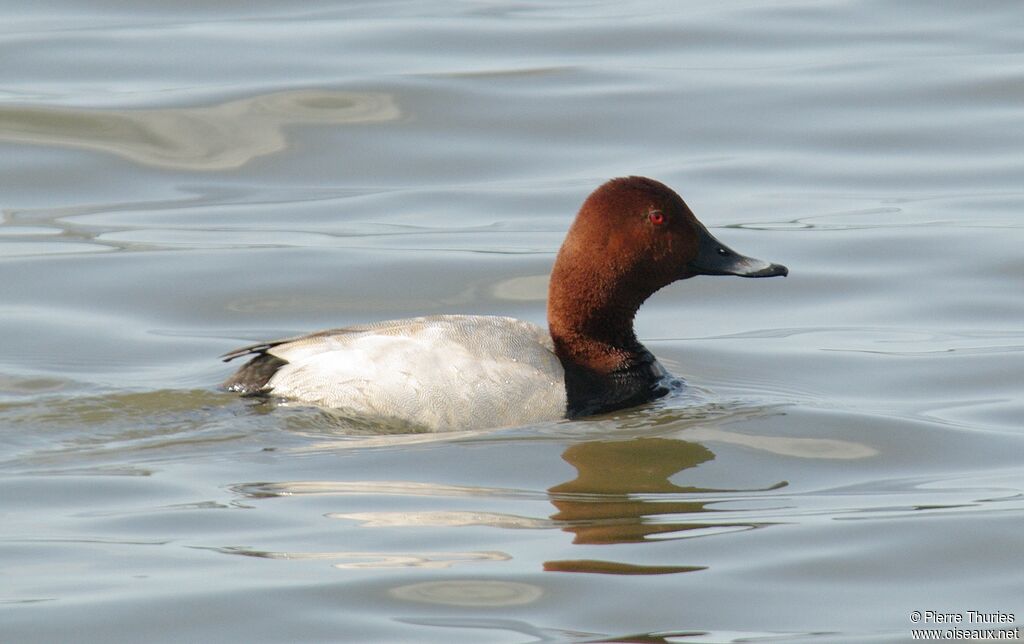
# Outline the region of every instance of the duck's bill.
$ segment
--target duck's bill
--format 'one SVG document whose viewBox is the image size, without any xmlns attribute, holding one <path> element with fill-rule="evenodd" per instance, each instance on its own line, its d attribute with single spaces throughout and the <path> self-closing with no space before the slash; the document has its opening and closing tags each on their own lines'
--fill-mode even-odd
<svg viewBox="0 0 1024 644">
<path fill-rule="evenodd" d="M 782 276 L 788 275 L 788 269 L 782 265 L 744 256 L 734 251 L 719 241 L 699 224 L 699 245 L 697 257 L 686 265 L 686 276 L 701 275 L 732 275 L 752 278 Z"/>
</svg>

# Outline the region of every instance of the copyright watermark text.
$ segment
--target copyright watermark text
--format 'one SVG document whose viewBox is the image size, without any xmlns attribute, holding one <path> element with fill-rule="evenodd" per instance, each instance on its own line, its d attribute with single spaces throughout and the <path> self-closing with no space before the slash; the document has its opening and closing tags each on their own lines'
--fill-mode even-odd
<svg viewBox="0 0 1024 644">
<path fill-rule="evenodd" d="M 912 623 L 922 627 L 912 629 L 912 639 L 917 640 L 1022 640 L 1022 629 L 1018 626 L 1013 626 L 1016 620 L 1014 613 L 1006 613 L 999 611 L 990 612 L 973 610 L 951 612 L 932 610 L 913 610 L 908 616 Z"/>
</svg>

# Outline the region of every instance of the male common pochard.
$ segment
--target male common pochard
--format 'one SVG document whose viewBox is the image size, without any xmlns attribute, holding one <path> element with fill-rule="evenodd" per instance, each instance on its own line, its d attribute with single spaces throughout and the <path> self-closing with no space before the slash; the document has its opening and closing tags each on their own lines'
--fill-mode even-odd
<svg viewBox="0 0 1024 644">
<path fill-rule="evenodd" d="M 549 332 L 532 323 L 505 317 L 462 315 L 439 315 L 340 328 L 243 347 L 221 357 L 226 361 L 243 356 L 254 356 L 222 385 L 245 395 L 268 395 L 337 410 L 349 416 L 434 430 L 503 427 L 564 418 L 578 418 L 638 405 L 668 394 L 671 376 L 636 338 L 632 322 L 639 307 L 654 292 L 675 281 L 699 275 L 786 276 L 787 267 L 739 255 L 714 238 L 673 190 L 650 178 L 630 177 L 610 180 L 596 189 L 583 203 L 556 258 L 550 279 L 547 309 Z"/>
</svg>

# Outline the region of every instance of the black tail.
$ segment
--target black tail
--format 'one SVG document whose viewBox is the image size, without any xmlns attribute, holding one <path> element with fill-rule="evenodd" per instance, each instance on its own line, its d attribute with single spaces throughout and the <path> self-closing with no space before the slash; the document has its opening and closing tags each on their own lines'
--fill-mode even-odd
<svg viewBox="0 0 1024 644">
<path fill-rule="evenodd" d="M 267 353 L 258 353 L 255 357 L 245 364 L 233 375 L 221 384 L 223 388 L 248 396 L 268 393 L 267 384 L 272 377 L 287 361 Z"/>
</svg>

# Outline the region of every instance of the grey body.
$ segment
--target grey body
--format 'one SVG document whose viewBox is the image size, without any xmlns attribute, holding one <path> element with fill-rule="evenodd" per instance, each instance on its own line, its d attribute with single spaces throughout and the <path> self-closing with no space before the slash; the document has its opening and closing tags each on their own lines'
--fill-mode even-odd
<svg viewBox="0 0 1024 644">
<path fill-rule="evenodd" d="M 362 417 L 412 424 L 434 431 L 509 426 L 566 417 L 566 395 L 563 370 L 547 331 L 531 323 L 505 317 L 443 315 L 389 321 L 322 331 L 304 336 L 254 345 L 226 354 L 227 359 L 253 354 L 266 362 L 265 355 L 273 356 L 271 376 L 257 389 L 261 392 Z M 228 388 L 245 389 L 230 382 Z"/>
</svg>

